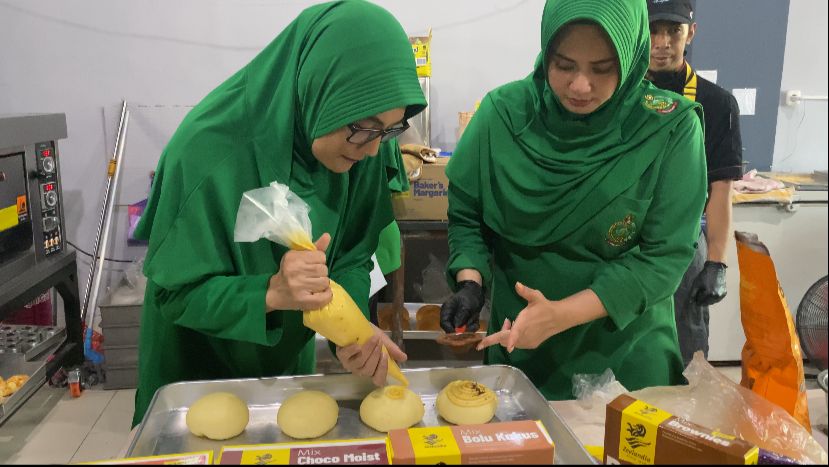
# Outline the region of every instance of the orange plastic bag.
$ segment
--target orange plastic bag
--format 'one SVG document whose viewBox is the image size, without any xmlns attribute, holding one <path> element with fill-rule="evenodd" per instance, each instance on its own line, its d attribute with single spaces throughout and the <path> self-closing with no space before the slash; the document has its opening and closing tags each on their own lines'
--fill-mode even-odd
<svg viewBox="0 0 829 467">
<path fill-rule="evenodd" d="M 746 338 L 742 353 L 742 376 L 741 385 L 784 409 L 811 433 L 811 427 L 808 409 L 801 350 L 794 323 L 768 250 L 755 233 L 735 232 L 740 275 L 740 295 L 741 319 Z"/>
</svg>

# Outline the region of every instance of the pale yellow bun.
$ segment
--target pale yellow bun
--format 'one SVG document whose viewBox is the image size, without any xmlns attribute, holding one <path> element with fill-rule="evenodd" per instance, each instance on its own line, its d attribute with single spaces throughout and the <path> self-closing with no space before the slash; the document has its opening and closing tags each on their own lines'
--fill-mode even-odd
<svg viewBox="0 0 829 467">
<path fill-rule="evenodd" d="M 488 423 L 493 418 L 498 404 L 497 397 L 493 391 L 484 385 L 473 381 L 465 380 L 457 380 L 448 384 L 438 395 L 436 406 L 439 415 L 448 422 L 458 425 L 471 425 Z"/>
<path fill-rule="evenodd" d="M 360 418 L 368 426 L 380 432 L 387 432 L 391 430 L 408 428 L 420 422 L 424 414 L 425 409 L 420 397 L 409 389 L 401 386 L 387 386 L 373 391 L 362 401 L 360 408 Z"/>
<path fill-rule="evenodd" d="M 188 410 L 186 417 L 186 424 L 191 433 L 197 436 L 204 437 L 215 440 L 224 440 L 232 438 L 242 433 L 245 429 L 249 420 L 249 411 L 246 403 L 234 394 L 226 392 L 217 392 L 206 395 L 195 402 Z"/>
<path fill-rule="evenodd" d="M 277 424 L 286 435 L 299 439 L 307 439 L 320 437 L 336 426 L 339 410 L 337 402 L 326 393 L 319 391 L 306 390 L 293 395 L 285 400 L 280 407 L 277 416 Z"/>
</svg>

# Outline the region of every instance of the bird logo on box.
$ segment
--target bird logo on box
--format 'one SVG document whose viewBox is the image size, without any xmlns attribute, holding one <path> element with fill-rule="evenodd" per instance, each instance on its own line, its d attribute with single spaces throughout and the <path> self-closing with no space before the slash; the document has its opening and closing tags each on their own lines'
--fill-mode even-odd
<svg viewBox="0 0 829 467">
<path fill-rule="evenodd" d="M 647 430 L 643 424 L 637 424 L 633 425 L 628 422 L 628 426 L 627 430 L 630 436 L 625 438 L 628 443 L 633 450 L 637 449 L 641 447 L 647 446 L 651 444 L 650 442 L 646 442 L 642 439 L 647 435 Z"/>
</svg>

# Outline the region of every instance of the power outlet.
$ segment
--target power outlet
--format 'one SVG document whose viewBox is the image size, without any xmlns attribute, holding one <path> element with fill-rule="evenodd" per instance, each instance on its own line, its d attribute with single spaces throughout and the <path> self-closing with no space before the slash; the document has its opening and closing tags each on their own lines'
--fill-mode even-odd
<svg viewBox="0 0 829 467">
<path fill-rule="evenodd" d="M 785 105 L 790 106 L 794 106 L 798 104 L 801 100 L 802 94 L 800 90 L 790 90 L 785 92 Z"/>
</svg>

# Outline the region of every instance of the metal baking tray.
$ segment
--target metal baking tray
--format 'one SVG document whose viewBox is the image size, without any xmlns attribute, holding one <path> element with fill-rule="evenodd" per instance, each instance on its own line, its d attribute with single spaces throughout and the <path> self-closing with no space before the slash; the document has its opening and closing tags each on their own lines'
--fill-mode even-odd
<svg viewBox="0 0 829 467">
<path fill-rule="evenodd" d="M 432 341 L 437 340 L 439 337 L 447 335 L 444 331 L 427 331 L 411 330 L 407 331 L 402 331 L 404 340 L 425 340 Z M 482 338 L 486 337 L 486 331 L 478 331 L 474 334 Z M 390 339 L 392 336 L 392 331 L 382 330 Z"/>
<path fill-rule="evenodd" d="M 0 328 L 0 358 L 5 355 L 23 354 L 25 360 L 28 361 L 32 360 L 54 346 L 54 344 L 62 342 L 66 336 L 66 328 L 20 325 L 2 325 Z"/>
<path fill-rule="evenodd" d="M 306 376 L 188 382 L 171 384 L 158 389 L 126 454 L 130 457 L 146 456 L 212 450 L 218 455 L 222 445 L 259 444 L 295 441 L 282 433 L 276 423 L 277 412 L 283 400 L 301 390 L 322 390 L 338 401 L 340 411 L 337 426 L 320 440 L 378 437 L 383 435 L 361 423 L 359 416 L 359 406 L 363 399 L 374 387 L 369 379 L 350 375 L 314 375 Z M 524 374 L 518 369 L 503 365 L 493 365 L 464 368 L 439 368 L 404 370 L 413 391 L 420 395 L 425 405 L 425 415 L 419 426 L 448 425 L 437 415 L 435 403 L 438 392 L 448 383 L 457 379 L 475 380 L 490 387 L 498 395 L 499 403 L 494 421 L 541 420 L 555 442 L 555 463 L 560 464 L 593 464 L 594 462 L 573 433 Z M 250 421 L 245 431 L 237 437 L 221 442 L 197 437 L 189 433 L 185 421 L 188 407 L 201 397 L 216 391 L 232 392 L 247 402 L 250 412 Z"/>
<path fill-rule="evenodd" d="M 403 340 L 429 340 L 433 341 L 440 337 L 445 335 L 445 332 L 441 330 L 417 330 L 417 311 L 422 307 L 428 305 L 441 305 L 434 303 L 427 303 L 407 302 L 403 304 L 409 315 L 409 330 L 402 330 Z M 485 308 L 480 315 L 480 319 L 489 320 L 490 314 L 489 310 Z M 486 337 L 486 328 L 476 332 L 481 338 Z M 378 310 L 391 305 L 391 303 L 378 303 Z M 387 336 L 392 337 L 392 331 L 383 329 Z"/>
<path fill-rule="evenodd" d="M 34 326 L 2 325 L 0 329 L 0 376 L 7 378 L 14 375 L 29 375 L 29 379 L 20 389 L 10 396 L 4 398 L 0 397 L 0 426 L 35 393 L 46 381 L 48 353 L 55 350 L 66 340 L 66 329 L 62 328 Z"/>
</svg>

